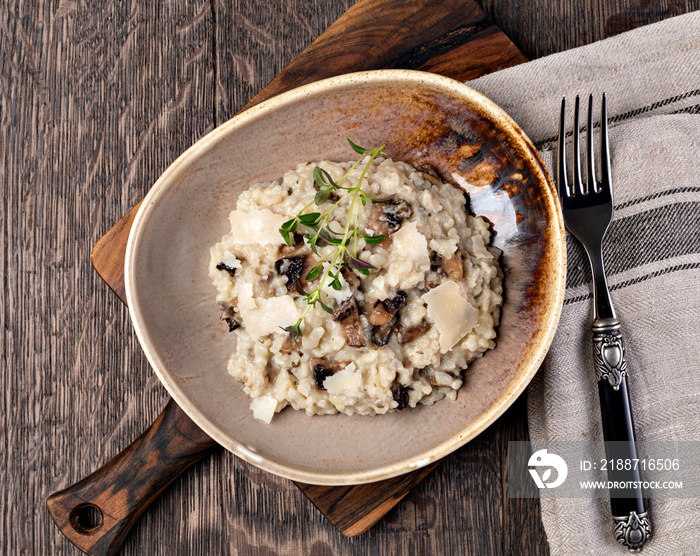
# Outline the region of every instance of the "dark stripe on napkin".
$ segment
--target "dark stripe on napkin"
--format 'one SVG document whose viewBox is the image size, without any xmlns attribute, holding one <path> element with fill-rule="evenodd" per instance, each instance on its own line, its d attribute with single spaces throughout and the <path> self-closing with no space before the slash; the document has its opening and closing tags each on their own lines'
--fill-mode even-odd
<svg viewBox="0 0 700 556">
<path fill-rule="evenodd" d="M 688 263 L 665 268 L 614 285 L 609 287 L 609 291 L 615 291 L 650 279 L 680 271 L 700 269 L 700 262 L 696 263 Z M 564 300 L 563 305 L 568 305 L 579 302 L 591 300 L 593 296 L 592 292 L 586 294 L 570 298 Z"/>
<path fill-rule="evenodd" d="M 616 211 L 645 202 L 667 196 L 675 195 L 676 194 L 700 192 L 700 187 L 694 187 L 691 186 L 687 187 L 681 187 L 662 191 L 643 197 L 631 200 L 627 202 L 619 204 L 614 207 Z"/>
<path fill-rule="evenodd" d="M 603 251 L 605 255 L 606 273 L 608 277 L 652 262 L 690 254 L 700 253 L 700 202 L 682 202 L 668 205 L 613 221 L 606 236 Z M 592 281 L 589 262 L 581 245 L 571 236 L 567 236 L 568 273 L 567 278 L 567 288 L 577 287 Z"/>
</svg>

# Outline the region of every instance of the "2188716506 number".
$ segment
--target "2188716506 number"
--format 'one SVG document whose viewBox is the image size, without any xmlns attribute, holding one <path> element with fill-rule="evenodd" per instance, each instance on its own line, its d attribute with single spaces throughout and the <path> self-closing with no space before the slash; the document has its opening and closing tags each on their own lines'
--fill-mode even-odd
<svg viewBox="0 0 700 556">
<path fill-rule="evenodd" d="M 604 471 L 613 470 L 633 470 L 652 471 L 676 471 L 680 469 L 680 463 L 679 459 L 661 458 L 653 459 L 638 459 L 601 459 L 599 463 L 599 469 Z"/>
</svg>

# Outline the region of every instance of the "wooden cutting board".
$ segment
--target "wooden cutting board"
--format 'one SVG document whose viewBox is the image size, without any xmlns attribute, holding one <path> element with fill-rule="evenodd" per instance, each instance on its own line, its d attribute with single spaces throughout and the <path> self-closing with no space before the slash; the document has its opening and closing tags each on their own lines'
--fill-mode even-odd
<svg viewBox="0 0 700 556">
<path fill-rule="evenodd" d="M 362 0 L 351 8 L 246 105 L 245 109 L 277 94 L 309 82 L 354 71 L 384 68 L 408 68 L 438 73 L 462 81 L 527 61 L 524 56 L 472 0 Z M 64 534 L 82 550 L 90 554 L 112 554 L 116 552 L 129 529 L 149 503 L 188 467 L 218 447 L 171 399 L 158 419 L 131 445 L 100 469 L 79 483 L 51 496 L 47 502 L 52 515 Z M 436 463 L 407 475 L 368 485 L 333 487 L 296 484 L 338 530 L 349 536 L 363 533 L 380 519 L 435 467 Z M 123 272 L 126 242 L 138 204 L 104 235 L 92 250 L 91 260 L 94 268 L 119 298 L 126 303 Z M 133 462 L 142 460 L 146 454 L 157 459 L 157 464 L 140 468 L 135 477 Z"/>
</svg>

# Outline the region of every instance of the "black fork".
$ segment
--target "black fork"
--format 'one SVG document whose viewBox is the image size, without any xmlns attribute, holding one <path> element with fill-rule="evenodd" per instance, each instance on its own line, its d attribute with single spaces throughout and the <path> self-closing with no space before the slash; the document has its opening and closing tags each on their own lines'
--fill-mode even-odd
<svg viewBox="0 0 700 556">
<path fill-rule="evenodd" d="M 610 488 L 614 533 L 617 540 L 631 551 L 639 551 L 652 533 L 642 493 L 635 436 L 627 382 L 627 368 L 620 322 L 617 318 L 609 295 L 602 256 L 602 242 L 613 216 L 613 204 L 608 135 L 606 97 L 603 93 L 601 121 L 601 181 L 597 183 L 595 175 L 593 145 L 593 95 L 589 97 L 587 140 L 587 183 L 582 182 L 581 174 L 579 134 L 579 97 L 576 96 L 573 133 L 573 186 L 569 187 L 566 174 L 565 137 L 565 99 L 562 100 L 558 145 L 557 170 L 559 191 L 564 219 L 567 228 L 582 244 L 589 258 L 593 275 L 594 317 L 592 332 L 594 362 L 597 375 L 609 482 L 625 486 Z"/>
</svg>

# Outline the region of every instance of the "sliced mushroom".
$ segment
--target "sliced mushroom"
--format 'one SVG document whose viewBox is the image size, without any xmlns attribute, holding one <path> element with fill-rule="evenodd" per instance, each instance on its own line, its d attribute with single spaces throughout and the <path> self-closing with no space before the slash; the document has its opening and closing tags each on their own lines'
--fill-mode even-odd
<svg viewBox="0 0 700 556">
<path fill-rule="evenodd" d="M 406 291 L 399 291 L 394 298 L 376 302 L 368 320 L 372 324 L 371 333 L 371 339 L 374 344 L 380 347 L 386 346 L 396 325 L 397 314 L 400 309 L 406 302 L 407 296 Z"/>
<path fill-rule="evenodd" d="M 449 259 L 436 252 L 432 252 L 430 257 L 431 265 L 431 270 L 436 271 L 438 276 L 442 277 L 446 276 L 450 279 L 459 282 L 463 279 L 464 274 L 463 265 L 463 253 L 459 248 Z"/>
<path fill-rule="evenodd" d="M 236 272 L 236 268 L 228 266 L 224 262 L 220 262 L 222 263 L 217 264 L 215 268 L 218 270 L 225 271 L 232 277 L 234 277 Z"/>
<path fill-rule="evenodd" d="M 404 344 L 413 341 L 425 333 L 431 328 L 431 324 L 426 319 L 422 319 L 421 322 L 413 326 L 407 327 L 399 321 L 394 327 L 394 332 L 399 344 Z"/>
<path fill-rule="evenodd" d="M 342 302 L 333 312 L 332 315 L 333 320 L 337 322 L 341 322 L 347 318 L 351 317 L 354 314 L 358 313 L 357 305 L 353 295 L 351 297 Z"/>
<path fill-rule="evenodd" d="M 278 259 L 275 263 L 275 271 L 280 275 L 284 275 L 287 279 L 286 286 L 288 291 L 299 290 L 303 290 L 305 283 L 304 278 L 314 265 L 314 258 L 309 254 L 295 256 Z"/>
<path fill-rule="evenodd" d="M 238 298 L 236 297 L 227 302 L 219 301 L 218 305 L 223 314 L 222 318 L 230 317 L 234 316 L 234 308 L 238 306 Z"/>
<path fill-rule="evenodd" d="M 435 251 L 431 251 L 430 256 L 431 270 L 436 272 L 439 274 L 445 273 L 442 269 L 442 256 Z"/>
<path fill-rule="evenodd" d="M 458 249 L 450 258 L 443 258 L 442 262 L 445 273 L 449 279 L 459 282 L 463 279 L 464 274 L 463 263 L 463 255 L 462 250 Z"/>
<path fill-rule="evenodd" d="M 240 328 L 241 325 L 235 317 L 231 316 L 232 317 L 227 317 L 223 319 L 228 325 L 229 329 L 229 332 L 232 332 L 239 328 Z"/>
<path fill-rule="evenodd" d="M 355 292 L 359 288 L 360 284 L 360 279 L 357 273 L 348 267 L 343 267 L 341 273 L 343 277 L 350 287 L 351 291 Z"/>
<path fill-rule="evenodd" d="M 394 298 L 376 302 L 372 312 L 369 317 L 369 323 L 374 326 L 379 326 L 387 324 L 392 320 L 398 311 L 403 305 L 407 299 L 407 295 L 405 291 L 399 291 Z"/>
<path fill-rule="evenodd" d="M 325 379 L 346 367 L 349 363 L 346 362 L 329 360 L 321 358 L 312 358 L 310 361 L 310 368 L 314 374 L 314 378 L 317 386 L 320 390 L 325 390 L 323 383 Z"/>
<path fill-rule="evenodd" d="M 411 206 L 407 201 L 400 199 L 391 200 L 381 204 L 383 208 L 384 215 L 384 219 L 389 226 L 392 232 L 397 230 L 403 221 L 411 216 L 412 212 Z"/>
<path fill-rule="evenodd" d="M 409 404 L 408 392 L 412 389 L 403 385 L 399 383 L 395 383 L 391 387 L 393 398 L 398 404 L 395 409 L 402 410 L 408 406 Z"/>
<path fill-rule="evenodd" d="M 269 362 L 267 366 L 266 367 L 267 375 L 267 379 L 269 383 L 273 383 L 279 374 L 280 372 L 280 368 L 270 362 Z"/>
<path fill-rule="evenodd" d="M 359 312 L 355 298 L 352 296 L 341 303 L 337 309 L 333 313 L 332 317 L 334 321 L 340 322 L 344 336 L 348 345 L 354 347 L 364 347 L 366 344 L 365 336 L 359 316 Z"/>
<path fill-rule="evenodd" d="M 299 351 L 298 339 L 296 342 L 293 337 L 290 333 L 285 339 L 280 349 L 280 353 L 287 355 Z"/>
<path fill-rule="evenodd" d="M 372 229 L 377 234 L 383 234 L 387 236 L 398 230 L 402 222 L 411 216 L 412 212 L 411 205 L 406 201 L 402 199 L 392 199 L 387 201 L 375 204 L 370 212 L 367 222 L 367 227 Z"/>
<path fill-rule="evenodd" d="M 373 326 L 380 326 L 388 324 L 394 317 L 394 314 L 388 311 L 382 301 L 377 301 L 369 317 L 369 323 Z"/>
<path fill-rule="evenodd" d="M 373 326 L 371 330 L 371 339 L 373 343 L 379 347 L 382 347 L 387 345 L 390 339 L 394 326 L 394 324 L 390 322 L 390 323 L 379 326 Z"/>
</svg>

